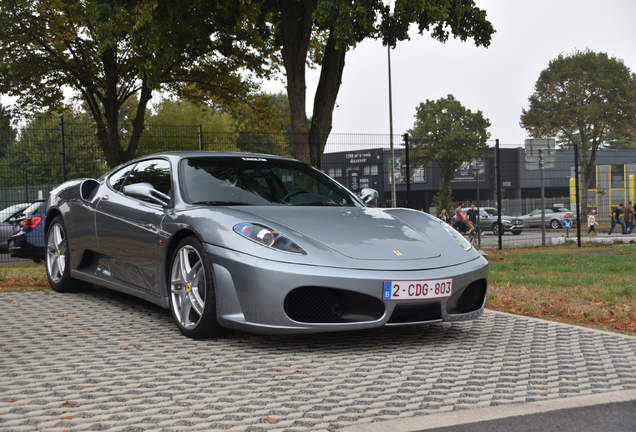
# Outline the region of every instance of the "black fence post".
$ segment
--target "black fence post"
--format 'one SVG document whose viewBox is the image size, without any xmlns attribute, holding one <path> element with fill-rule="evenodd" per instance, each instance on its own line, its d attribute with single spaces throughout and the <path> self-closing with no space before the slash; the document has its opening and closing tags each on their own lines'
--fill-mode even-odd
<svg viewBox="0 0 636 432">
<path fill-rule="evenodd" d="M 65 150 L 65 139 L 64 124 L 64 120 L 63 115 L 60 115 L 60 122 L 61 144 L 62 167 L 63 182 L 66 182 L 67 178 L 66 173 Z"/>
<path fill-rule="evenodd" d="M 202 126 L 203 125 L 199 125 L 198 128 L 199 149 L 199 151 L 201 151 L 203 150 L 203 138 L 202 133 L 203 135 Z"/>
<path fill-rule="evenodd" d="M 498 221 L 499 230 L 498 231 L 498 247 L 500 251 L 502 248 L 502 238 L 503 232 L 501 220 L 502 205 L 501 200 L 501 190 L 500 169 L 500 152 L 499 139 L 496 139 L 496 144 L 495 148 L 496 154 L 496 179 L 497 183 L 496 188 L 497 193 Z"/>
<path fill-rule="evenodd" d="M 574 148 L 575 180 L 575 190 L 576 208 L 577 238 L 577 243 L 579 248 L 581 248 L 581 219 L 580 214 L 582 210 L 580 201 L 579 184 L 579 175 L 578 152 L 578 145 L 576 144 L 575 143 Z M 587 208 L 586 211 L 587 214 Z"/>
<path fill-rule="evenodd" d="M 411 187 L 410 164 L 409 149 L 408 132 L 404 136 L 405 147 L 406 165 L 406 176 L 407 180 L 406 191 L 406 208 L 412 208 L 411 206 L 410 193 Z"/>
</svg>

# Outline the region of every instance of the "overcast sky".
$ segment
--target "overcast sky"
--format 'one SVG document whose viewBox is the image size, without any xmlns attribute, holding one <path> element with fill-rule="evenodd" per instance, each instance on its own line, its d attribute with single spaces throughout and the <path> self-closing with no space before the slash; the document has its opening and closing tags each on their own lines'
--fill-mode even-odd
<svg viewBox="0 0 636 432">
<path fill-rule="evenodd" d="M 416 106 L 428 99 L 435 100 L 451 94 L 473 112 L 481 110 L 491 123 L 490 131 L 492 140 L 498 138 L 502 144 L 523 144 L 528 135 L 519 125 L 521 109 L 528 106 L 528 98 L 541 71 L 560 53 L 567 54 L 588 48 L 623 60 L 632 72 L 636 72 L 636 0 L 535 0 L 531 1 L 511 0 L 476 0 L 476 4 L 484 10 L 496 30 L 489 48 L 476 47 L 471 39 L 464 43 L 451 39 L 445 45 L 433 40 L 428 34 L 418 35 L 416 31 L 412 33 L 411 40 L 399 43 L 391 53 L 393 106 L 393 129 L 395 134 L 402 134 L 413 127 Z M 332 133 L 360 133 L 389 134 L 387 48 L 375 41 L 365 41 L 348 53 L 334 117 Z M 308 115 L 310 115 L 318 74 L 312 73 L 308 82 Z M 284 91 L 282 84 L 266 86 L 268 91 Z"/>
</svg>

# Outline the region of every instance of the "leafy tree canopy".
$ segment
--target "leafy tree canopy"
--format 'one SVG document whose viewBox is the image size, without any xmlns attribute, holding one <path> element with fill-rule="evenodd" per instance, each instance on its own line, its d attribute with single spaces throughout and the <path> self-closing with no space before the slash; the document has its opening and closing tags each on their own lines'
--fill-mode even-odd
<svg viewBox="0 0 636 432">
<path fill-rule="evenodd" d="M 548 67 L 542 71 L 535 85 L 535 91 L 529 98 L 529 109 L 522 109 L 520 125 L 526 129 L 533 138 L 556 137 L 562 146 L 571 149 L 575 143 L 579 147 L 579 160 L 582 189 L 581 198 L 581 208 L 587 212 L 587 191 L 592 177 L 597 151 L 605 144 L 633 141 L 636 131 L 636 77 L 622 61 L 606 54 L 587 51 L 576 51 L 568 56 L 560 55 L 549 63 Z"/>
<path fill-rule="evenodd" d="M 451 35 L 464 41 L 471 37 L 478 46 L 488 46 L 494 30 L 484 11 L 476 7 L 473 0 L 396 0 L 393 11 L 390 5 L 381 0 L 264 0 L 264 9 L 269 11 L 276 30 L 276 43 L 280 48 L 281 59 L 286 73 L 288 95 L 291 111 L 291 127 L 293 134 L 294 156 L 314 163 L 315 146 L 319 144 L 322 152 L 332 126 L 332 116 L 344 68 L 346 52 L 367 38 L 381 39 L 385 45 L 394 46 L 398 42 L 409 38 L 408 30 L 411 24 L 416 24 L 420 33 L 429 32 L 434 39 L 445 42 Z M 311 61 L 320 66 L 320 77 L 315 96 L 311 123 L 307 125 L 305 65 Z"/>
<path fill-rule="evenodd" d="M 11 125 L 11 118 L 8 113 L 4 106 L 0 103 L 0 160 L 5 156 L 8 146 L 14 142 L 17 134 L 17 132 Z"/>
<path fill-rule="evenodd" d="M 221 2 L 197 0 L 0 0 L 0 92 L 19 97 L 17 109 L 21 111 L 37 111 L 43 108 L 63 110 L 64 88 L 69 87 L 80 94 L 96 124 L 99 141 L 109 165 L 113 166 L 134 157 L 144 125 L 147 105 L 153 91 L 162 88 L 178 94 L 196 91 L 213 95 L 217 100 L 230 102 L 244 97 L 257 87 L 249 75 L 240 71 L 250 71 L 258 77 L 267 75 L 269 28 L 261 18 L 260 2 L 250 0 Z M 119 110 L 132 95 L 137 95 L 138 105 L 131 121 L 132 131 L 128 143 L 121 143 Z"/>
<path fill-rule="evenodd" d="M 489 120 L 483 116 L 481 110 L 474 113 L 465 107 L 451 95 L 436 101 L 428 100 L 417 107 L 415 116 L 416 120 L 412 129 L 407 132 L 411 135 L 411 159 L 415 166 L 427 167 L 430 162 L 435 162 L 441 171 L 439 193 L 435 198 L 439 202 L 438 211 L 446 208 L 449 213 L 451 209 L 452 191 L 448 184 L 454 179 L 462 163 L 484 154 L 488 151 L 487 141 L 491 135 L 487 130 L 490 125 Z"/>
</svg>

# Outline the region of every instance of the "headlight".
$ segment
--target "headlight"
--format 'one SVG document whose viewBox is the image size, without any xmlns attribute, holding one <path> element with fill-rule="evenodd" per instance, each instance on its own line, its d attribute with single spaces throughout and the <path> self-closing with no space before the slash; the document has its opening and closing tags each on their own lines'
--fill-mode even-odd
<svg viewBox="0 0 636 432">
<path fill-rule="evenodd" d="M 464 250 L 468 250 L 472 247 L 470 243 L 458 232 L 445 222 L 440 223 L 446 230 Z"/>
<path fill-rule="evenodd" d="M 250 223 L 242 223 L 234 226 L 234 231 L 240 235 L 250 240 L 267 247 L 286 252 L 298 254 L 306 254 L 306 252 L 295 243 L 280 233 L 268 227 L 262 225 Z"/>
<path fill-rule="evenodd" d="M 511 221 L 506 219 L 502 219 L 502 223 L 506 223 L 510 224 L 511 222 Z"/>
</svg>

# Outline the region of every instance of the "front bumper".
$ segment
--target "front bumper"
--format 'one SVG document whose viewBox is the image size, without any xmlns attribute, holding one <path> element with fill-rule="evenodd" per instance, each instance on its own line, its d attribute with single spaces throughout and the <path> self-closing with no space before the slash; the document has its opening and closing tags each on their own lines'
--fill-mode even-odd
<svg viewBox="0 0 636 432">
<path fill-rule="evenodd" d="M 338 331 L 372 328 L 387 325 L 404 325 L 446 321 L 468 320 L 478 318 L 483 311 L 487 287 L 487 262 L 483 257 L 458 265 L 427 270 L 395 271 L 358 270 L 284 263 L 265 260 L 206 244 L 206 249 L 213 263 L 217 301 L 217 316 L 219 323 L 225 327 L 262 333 L 304 333 Z M 453 277 L 453 291 L 452 297 L 426 300 L 386 301 L 382 299 L 384 281 L 411 280 L 434 280 Z M 300 309 L 295 309 L 296 300 L 303 297 L 305 292 L 309 296 L 304 302 L 307 308 L 323 308 L 330 317 L 316 318 L 322 315 L 313 311 L 305 313 Z M 333 302 L 322 306 L 321 301 Z"/>
</svg>

